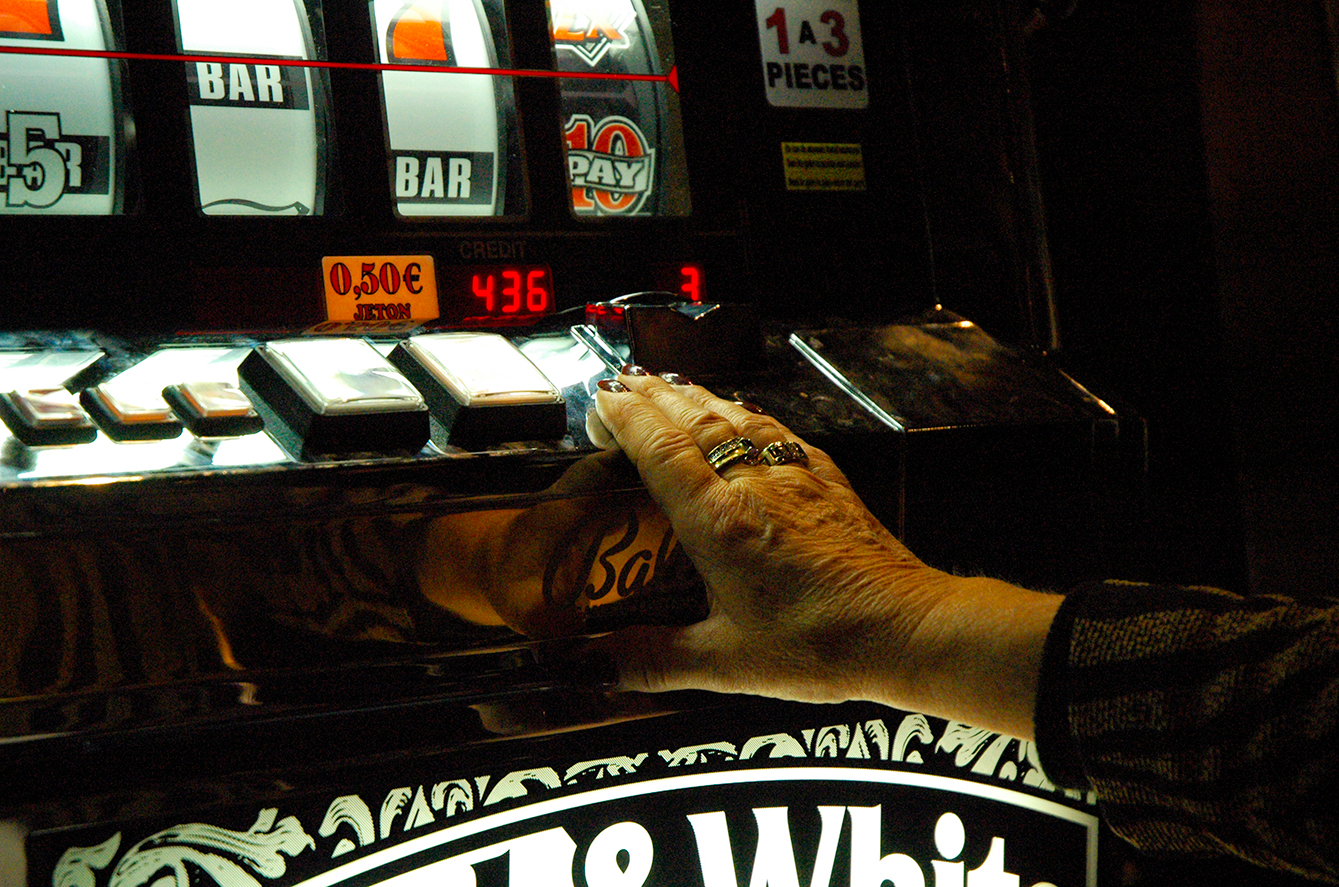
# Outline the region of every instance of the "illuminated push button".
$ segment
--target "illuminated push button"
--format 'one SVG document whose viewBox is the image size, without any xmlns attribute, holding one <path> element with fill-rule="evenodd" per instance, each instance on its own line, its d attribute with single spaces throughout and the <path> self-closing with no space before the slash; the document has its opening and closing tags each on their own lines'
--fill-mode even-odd
<svg viewBox="0 0 1339 887">
<path fill-rule="evenodd" d="M 162 440 L 174 438 L 180 435 L 182 427 L 167 404 L 156 391 L 132 385 L 117 385 L 114 380 L 80 392 L 80 402 L 101 429 L 112 439 L 119 442 Z"/>
<path fill-rule="evenodd" d="M 264 429 L 263 419 L 238 385 L 229 382 L 209 381 L 194 381 L 172 385 L 163 389 L 162 395 L 190 431 L 196 436 L 202 438 L 235 437 L 253 433 Z"/>
<path fill-rule="evenodd" d="M 306 339 L 269 342 L 254 349 L 238 368 L 242 390 L 265 419 L 266 428 L 291 455 L 305 459 L 357 454 L 414 454 L 421 450 L 429 438 L 429 413 L 422 395 L 368 342 L 361 339 Z"/>
<path fill-rule="evenodd" d="M 89 415 L 80 405 L 74 395 L 62 388 L 46 389 L 16 390 L 0 395 L 0 416 L 17 439 L 30 446 L 64 446 L 91 442 L 96 438 L 97 430 Z"/>
<path fill-rule="evenodd" d="M 470 448 L 500 442 L 561 439 L 567 431 L 567 406 L 559 391 L 547 377 L 506 338 L 493 333 L 437 333 L 413 337 L 401 343 L 390 355 L 390 360 L 419 388 L 432 411 L 434 438 L 438 443 Z"/>
<path fill-rule="evenodd" d="M 5 390 L 50 389 L 65 387 L 72 390 L 80 386 L 67 384 L 105 356 L 101 350 L 78 350 L 72 351 L 42 350 L 0 352 L 0 371 L 3 375 Z"/>
</svg>

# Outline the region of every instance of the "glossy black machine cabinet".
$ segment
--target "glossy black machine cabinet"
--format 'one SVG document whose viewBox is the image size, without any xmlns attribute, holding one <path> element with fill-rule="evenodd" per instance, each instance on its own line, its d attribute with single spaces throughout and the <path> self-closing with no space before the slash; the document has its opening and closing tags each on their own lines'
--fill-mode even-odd
<svg viewBox="0 0 1339 887">
<path fill-rule="evenodd" d="M 26 864 L 30 883 L 228 885 L 465 883 L 612 884 L 912 882 L 1020 877 L 1021 883 L 1093 884 L 1098 876 L 1095 809 L 1047 782 L 1031 745 L 914 713 L 855 706 L 821 709 L 687 694 L 645 699 L 614 693 L 568 667 L 572 639 L 635 622 L 687 622 L 705 614 L 706 595 L 681 546 L 621 455 L 596 449 L 585 423 L 595 387 L 631 360 L 686 373 L 723 396 L 755 404 L 836 457 L 881 518 L 936 563 L 1058 583 L 1103 556 L 1090 514 L 1131 489 L 1140 427 L 1045 359 L 1016 229 L 983 248 L 1002 259 L 999 277 L 951 292 L 936 288 L 924 152 L 912 87 L 939 21 L 913 5 L 780 0 L 716 9 L 665 0 L 172 1 L 0 0 L 0 237 L 10 244 L 0 322 L 0 623 L 7 640 L 0 658 L 0 870 Z M 1005 10 L 963 35 L 1008 46 Z M 971 320 L 978 309 L 1011 321 L 989 332 Z M 1018 108 L 981 102 L 1022 131 Z M 990 64 L 979 79 L 1012 95 Z"/>
</svg>

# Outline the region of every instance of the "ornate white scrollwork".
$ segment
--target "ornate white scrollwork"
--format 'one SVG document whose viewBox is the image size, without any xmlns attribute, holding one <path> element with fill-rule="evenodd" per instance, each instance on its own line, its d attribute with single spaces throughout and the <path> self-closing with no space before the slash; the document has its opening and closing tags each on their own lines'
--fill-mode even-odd
<svg viewBox="0 0 1339 887">
<path fill-rule="evenodd" d="M 326 838 L 333 836 L 343 825 L 349 826 L 357 839 L 357 844 L 347 838 L 341 838 L 332 852 L 332 857 L 336 857 L 360 847 L 372 844 L 376 839 L 376 830 L 370 810 L 365 802 L 357 795 L 348 795 L 338 798 L 330 804 L 318 832 L 321 837 Z"/>
<path fill-rule="evenodd" d="M 95 870 L 103 870 L 110 864 L 119 848 L 123 836 L 118 832 L 107 840 L 93 847 L 71 847 L 63 853 L 53 873 L 52 882 L 53 887 L 95 887 L 96 882 Z"/>
<path fill-rule="evenodd" d="M 659 768 L 719 767 L 762 758 L 871 760 L 919 767 L 948 765 L 973 775 L 1047 791 L 1058 791 L 1044 776 L 1034 744 L 958 723 L 932 721 L 922 714 L 907 713 L 893 730 L 882 718 L 753 736 L 741 742 L 722 741 L 578 761 L 560 768 L 539 767 L 390 788 L 378 810 L 356 795 L 342 795 L 330 803 L 318 830 L 322 855 L 332 859 L 382 844 L 410 831 L 439 829 L 449 818 L 476 813 L 501 802 L 539 798 L 547 793 L 584 784 L 644 774 Z M 261 810 L 252 828 L 240 832 L 200 823 L 173 826 L 141 841 L 117 858 L 123 839 L 120 832 L 98 845 L 67 849 L 52 874 L 51 887 L 204 887 L 202 875 L 221 887 L 267 887 L 259 880 L 283 877 L 288 859 L 317 846 L 293 815 L 277 822 L 277 810 Z"/>
<path fill-rule="evenodd" d="M 107 887 L 192 887 L 193 882 L 187 864 L 193 866 L 221 887 L 260 887 L 259 877 L 274 879 L 282 876 L 288 867 L 285 857 L 292 857 L 315 847 L 314 840 L 304 832 L 298 820 L 290 815 L 276 824 L 277 810 L 264 808 L 248 831 L 236 831 L 200 823 L 180 825 L 161 831 L 141 841 L 125 852 L 111 875 Z M 97 882 L 93 871 L 107 868 L 119 845 L 122 836 L 118 833 L 96 847 L 68 849 L 62 856 L 53 874 L 53 887 L 92 887 Z"/>
</svg>

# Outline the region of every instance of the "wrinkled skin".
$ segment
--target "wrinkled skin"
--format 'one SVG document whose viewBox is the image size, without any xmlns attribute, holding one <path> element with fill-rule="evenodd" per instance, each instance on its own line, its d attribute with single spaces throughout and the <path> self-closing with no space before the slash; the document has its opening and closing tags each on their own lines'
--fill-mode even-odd
<svg viewBox="0 0 1339 887">
<path fill-rule="evenodd" d="M 711 609 L 707 620 L 683 628 L 631 628 L 598 642 L 594 649 L 613 658 L 623 688 L 646 691 L 690 688 L 749 693 L 816 702 L 866 699 L 958 718 L 1029 737 L 1041 646 L 1059 600 L 988 579 L 964 579 L 930 568 L 915 557 L 872 516 L 826 453 L 804 443 L 808 464 L 734 465 L 716 473 L 703 457 L 717 444 L 740 435 L 760 446 L 797 437 L 778 422 L 691 385 L 677 384 L 632 369 L 618 379 L 628 391 L 599 391 L 595 408 L 608 436 L 636 465 L 650 493 L 670 519 L 682 545 L 707 583 Z"/>
</svg>

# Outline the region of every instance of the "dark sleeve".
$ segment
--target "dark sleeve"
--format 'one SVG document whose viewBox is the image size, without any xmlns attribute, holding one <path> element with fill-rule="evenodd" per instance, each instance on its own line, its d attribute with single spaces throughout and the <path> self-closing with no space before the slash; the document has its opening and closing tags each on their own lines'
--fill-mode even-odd
<svg viewBox="0 0 1339 887">
<path fill-rule="evenodd" d="M 1211 589 L 1105 583 L 1080 588 L 1067 597 L 1047 638 L 1036 712 L 1037 746 L 1045 772 L 1058 786 L 1093 789 L 1111 827 L 1135 846 L 1154 853 L 1233 854 L 1263 866 L 1339 881 L 1339 608 L 1266 595 L 1246 598 Z"/>
</svg>

